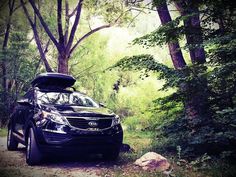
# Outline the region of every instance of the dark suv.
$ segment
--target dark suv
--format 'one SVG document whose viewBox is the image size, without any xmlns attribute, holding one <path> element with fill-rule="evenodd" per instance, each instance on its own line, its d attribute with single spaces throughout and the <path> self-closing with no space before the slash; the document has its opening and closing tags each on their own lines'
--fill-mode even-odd
<svg viewBox="0 0 236 177">
<path fill-rule="evenodd" d="M 71 154 L 76 153 L 98 153 L 102 154 L 104 158 L 114 160 L 118 157 L 123 138 L 123 133 L 119 117 L 106 108 L 101 104 L 96 103 L 94 100 L 84 94 L 75 91 L 70 88 L 74 85 L 75 80 L 72 76 L 56 73 L 45 73 L 37 76 L 32 82 L 32 87 L 18 103 L 11 116 L 8 127 L 7 146 L 8 150 L 16 150 L 19 142 L 27 147 L 26 162 L 30 165 L 40 164 L 42 158 L 47 156 L 48 153 L 54 153 L 67 152 Z"/>
</svg>

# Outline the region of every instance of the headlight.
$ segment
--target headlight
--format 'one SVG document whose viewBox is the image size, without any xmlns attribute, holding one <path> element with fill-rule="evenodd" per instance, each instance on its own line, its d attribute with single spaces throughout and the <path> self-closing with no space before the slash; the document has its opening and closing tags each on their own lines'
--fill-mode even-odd
<svg viewBox="0 0 236 177">
<path fill-rule="evenodd" d="M 65 118 L 59 114 L 48 112 L 43 111 L 42 114 L 43 118 L 48 119 L 54 122 L 61 124 L 67 124 L 67 122 Z"/>
<path fill-rule="evenodd" d="M 117 125 L 120 124 L 120 118 L 117 114 L 114 118 L 113 123 L 113 125 Z"/>
</svg>

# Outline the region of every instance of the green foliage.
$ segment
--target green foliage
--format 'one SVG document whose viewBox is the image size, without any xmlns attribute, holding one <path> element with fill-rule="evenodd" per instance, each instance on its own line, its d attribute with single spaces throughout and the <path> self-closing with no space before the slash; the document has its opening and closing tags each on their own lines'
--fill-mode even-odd
<svg viewBox="0 0 236 177">
<path fill-rule="evenodd" d="M 182 38 L 184 34 L 184 27 L 181 25 L 180 27 L 180 21 L 183 20 L 183 17 L 180 17 L 176 19 L 167 23 L 166 24 L 161 26 L 156 30 L 146 35 L 139 38 L 136 38 L 133 42 L 133 44 L 138 44 L 148 48 L 149 47 L 153 47 L 158 45 L 162 46 L 167 43 L 170 42 L 175 42 Z"/>
<path fill-rule="evenodd" d="M 0 52 L 0 62 L 5 61 L 7 72 L 6 78 L 7 82 L 7 93 L 4 93 L 2 86 L 0 89 L 0 98 L 1 102 L 0 105 L 1 119 L 1 123 L 5 124 L 9 116 L 10 112 L 9 112 L 15 105 L 16 101 L 23 92 L 28 90 L 30 83 L 34 77 L 37 71 L 36 67 L 38 64 L 39 58 L 36 52 L 37 52 L 36 48 L 29 45 L 28 39 L 26 38 L 26 34 L 22 32 L 13 31 L 10 36 L 9 47 L 5 50 Z M 3 94 L 7 94 L 7 100 L 3 101 Z M 2 73 L 0 76 L 2 80 Z"/>
<path fill-rule="evenodd" d="M 7 129 L 3 128 L 0 128 L 0 137 L 6 137 L 7 135 Z"/>
<path fill-rule="evenodd" d="M 109 69 L 115 68 L 119 68 L 123 70 L 140 70 L 142 71 L 141 76 L 148 77 L 150 71 L 157 72 L 159 72 L 158 73 L 157 77 L 160 81 L 161 79 L 168 80 L 168 84 L 172 84 L 170 85 L 164 85 L 163 88 L 166 89 L 169 87 L 173 87 L 177 86 L 180 82 L 179 77 L 177 76 L 182 75 L 181 71 L 179 72 L 178 72 L 175 70 L 166 66 L 166 65 L 160 63 L 153 58 L 153 56 L 149 55 L 137 55 L 139 56 L 125 57 L 119 61 Z"/>
<path fill-rule="evenodd" d="M 194 158 L 199 157 L 205 154 L 217 156 L 220 154 L 226 158 L 226 154 L 231 158 L 235 158 L 236 151 L 234 150 L 235 142 L 235 105 L 236 101 L 235 58 L 235 9 L 231 8 L 231 2 L 227 1 L 202 1 L 200 2 L 190 2 L 196 7 L 200 7 L 200 13 L 207 16 L 201 22 L 203 27 L 202 31 L 203 43 L 191 44 L 186 44 L 184 48 L 189 49 L 205 47 L 207 56 L 207 63 L 203 65 L 195 64 L 186 67 L 180 70 L 175 70 L 157 62 L 152 55 L 140 55 L 129 57 L 125 57 L 115 64 L 112 68 L 118 67 L 122 70 L 136 70 L 141 71 L 143 76 L 148 76 L 150 72 L 156 73 L 157 79 L 161 79 L 165 81 L 162 90 L 174 89 L 174 92 L 163 98 L 159 98 L 154 101 L 154 105 L 151 111 L 156 120 L 150 127 L 151 130 L 156 131 L 158 139 L 153 141 L 158 151 L 163 150 L 164 153 L 166 150 L 177 153 L 176 147 L 181 147 L 181 156 L 188 158 Z M 177 41 L 187 34 L 196 35 L 187 29 L 183 22 L 196 14 L 190 13 L 186 15 L 178 17 L 172 21 L 160 27 L 153 32 L 144 36 L 134 40 L 132 44 L 140 44 L 147 48 L 168 43 Z M 211 111 L 202 112 L 196 119 L 190 120 L 185 114 L 187 104 L 194 100 L 198 102 L 198 106 Z M 225 10 L 219 7 L 225 3 Z M 155 1 L 157 5 L 163 1 Z M 219 28 L 215 27 L 216 23 L 219 24 Z M 224 13 L 224 17 L 220 16 Z M 224 153 L 225 150 L 229 153 Z M 131 126 L 133 124 L 128 122 Z"/>
<path fill-rule="evenodd" d="M 139 128 L 136 129 L 144 129 L 150 125 L 148 124 L 150 115 L 146 110 L 149 108 L 152 103 L 152 100 L 161 95 L 165 92 L 157 91 L 163 83 L 159 82 L 160 83 L 156 82 L 155 75 L 149 74 L 151 76 L 148 78 L 143 80 L 139 78 L 140 72 L 121 71 L 117 70 L 112 70 L 106 69 L 110 66 L 115 63 L 119 56 L 114 57 L 113 53 L 110 57 L 109 51 L 112 49 L 107 48 L 108 38 L 100 34 L 96 34 L 84 42 L 82 47 L 78 49 L 73 57 L 70 62 L 70 71 L 77 79 L 76 85 L 76 89 L 86 93 L 94 98 L 99 102 L 103 102 L 106 106 L 114 111 L 118 114 L 121 118 L 131 122 L 136 119 L 142 122 L 140 125 L 138 122 L 134 125 L 134 129 Z M 114 85 L 119 83 L 117 91 L 114 89 Z M 92 48 L 94 50 L 88 50 Z M 133 119 L 129 117 L 135 117 Z"/>
<path fill-rule="evenodd" d="M 88 12 L 88 17 L 102 16 L 105 22 L 112 23 L 116 22 L 118 19 L 119 24 L 124 24 L 130 21 L 132 16 L 131 15 L 130 10 L 127 9 L 129 8 L 125 6 L 124 1 L 120 0 L 116 1 L 118 0 L 90 0 L 88 1 L 84 1 L 84 5 Z"/>
</svg>

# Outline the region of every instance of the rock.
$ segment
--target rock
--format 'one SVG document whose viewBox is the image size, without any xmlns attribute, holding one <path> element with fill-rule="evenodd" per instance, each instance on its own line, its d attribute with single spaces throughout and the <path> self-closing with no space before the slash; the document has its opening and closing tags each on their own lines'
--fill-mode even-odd
<svg viewBox="0 0 236 177">
<path fill-rule="evenodd" d="M 161 172 L 169 169 L 170 168 L 170 164 L 165 157 L 161 156 L 161 155 L 154 152 L 149 152 L 143 155 L 143 156 L 136 160 L 134 164 L 141 167 L 145 170 L 156 170 Z"/>
</svg>

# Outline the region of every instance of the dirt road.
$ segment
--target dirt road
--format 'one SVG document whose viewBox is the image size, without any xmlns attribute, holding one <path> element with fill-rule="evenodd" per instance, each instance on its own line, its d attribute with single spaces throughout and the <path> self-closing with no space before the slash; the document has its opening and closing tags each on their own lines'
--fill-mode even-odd
<svg viewBox="0 0 236 177">
<path fill-rule="evenodd" d="M 69 177 L 86 177 L 109 176 L 104 173 L 107 169 L 113 166 L 115 164 L 108 164 L 108 162 L 103 162 L 101 158 L 97 157 L 93 157 L 80 159 L 75 159 L 67 158 L 67 159 L 59 157 L 55 157 L 46 162 L 39 166 L 32 167 L 27 165 L 25 161 L 25 150 L 24 146 L 19 146 L 19 151 L 8 151 L 6 145 L 6 137 L 1 137 L 0 140 L 0 177 L 15 177 L 13 176 L 22 177 L 20 176 L 31 177 L 31 176 L 38 177 L 47 176 L 54 177 L 58 176 Z"/>
</svg>

